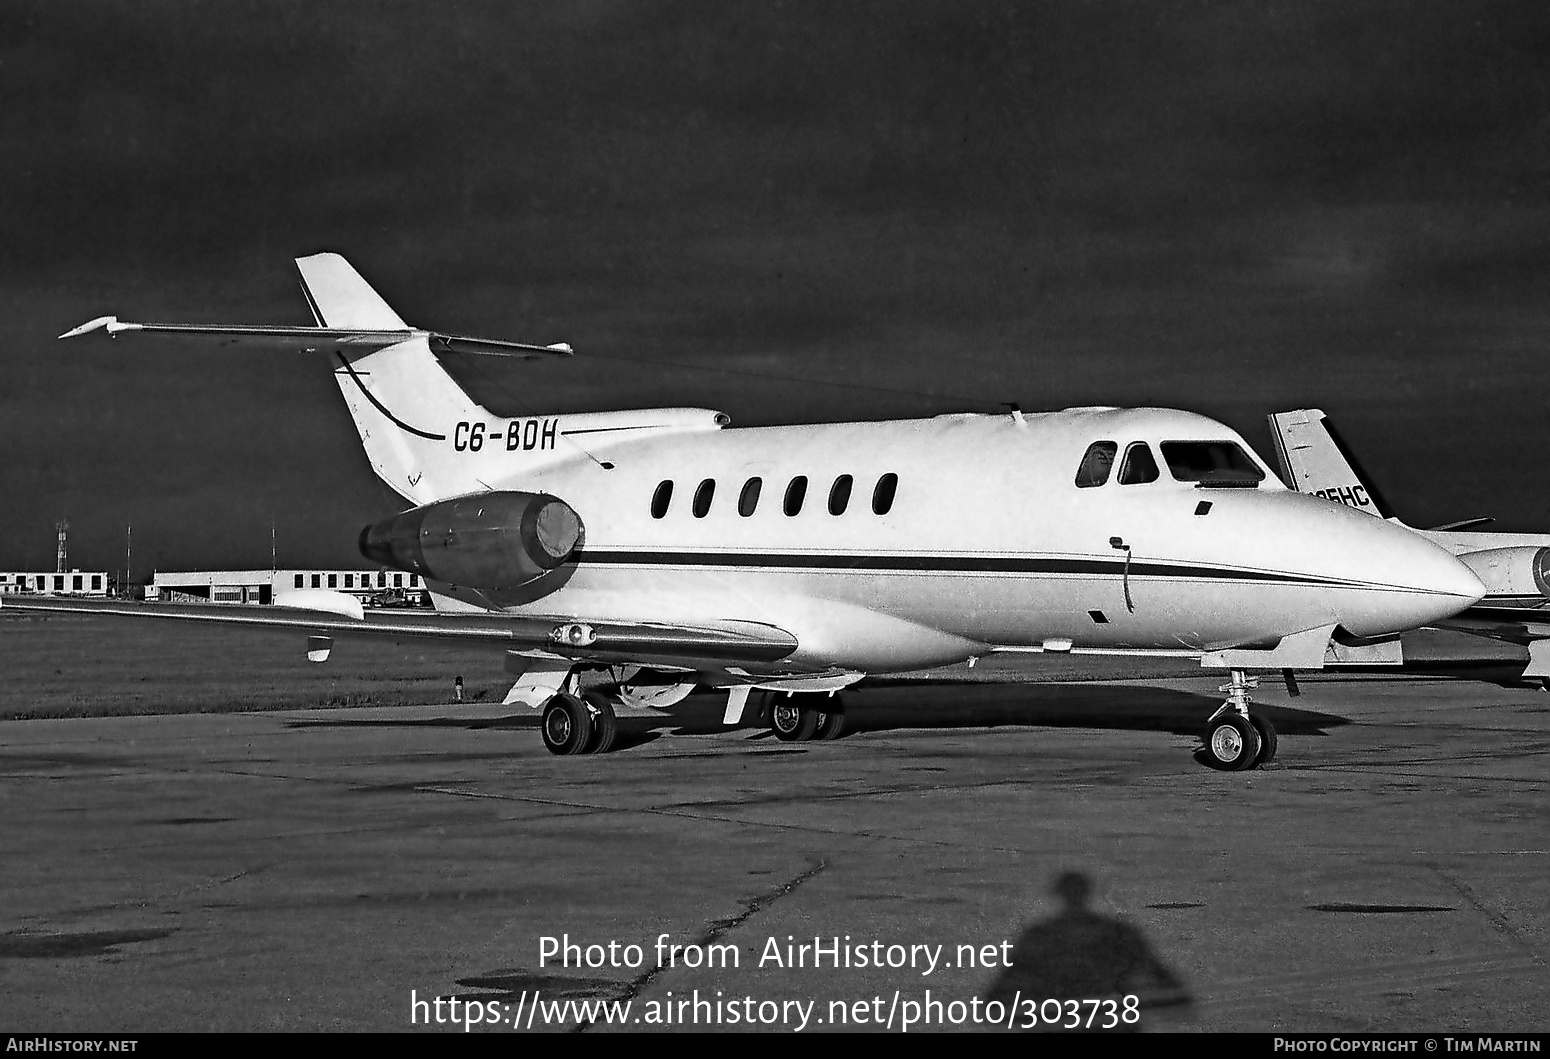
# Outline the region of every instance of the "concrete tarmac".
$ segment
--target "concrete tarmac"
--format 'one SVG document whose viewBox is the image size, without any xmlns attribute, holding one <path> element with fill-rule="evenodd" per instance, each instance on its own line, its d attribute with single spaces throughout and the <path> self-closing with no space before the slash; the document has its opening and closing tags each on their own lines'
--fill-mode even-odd
<svg viewBox="0 0 1550 1059">
<path fill-rule="evenodd" d="M 10 722 L 0 726 L 0 1028 L 17 1032 L 456 1028 L 473 1013 L 484 1030 L 576 1030 L 586 1019 L 565 1001 L 616 1000 L 626 1028 L 906 1029 L 969 1029 L 998 1011 L 1003 1024 L 1071 1020 L 1071 999 L 1085 1022 L 1151 1030 L 1544 1032 L 1549 1026 L 1550 695 L 1537 690 L 1444 679 L 1306 678 L 1299 699 L 1267 681 L 1257 698 L 1281 733 L 1279 763 L 1251 773 L 1215 773 L 1192 759 L 1219 677 L 1152 682 L 878 687 L 847 697 L 849 734 L 835 741 L 786 745 L 755 728 L 722 729 L 720 700 L 696 695 L 665 717 L 625 720 L 619 751 L 560 759 L 544 751 L 532 712 L 482 705 Z M 607 1032 L 607 1017 L 594 1011 L 585 1032 Z"/>
</svg>

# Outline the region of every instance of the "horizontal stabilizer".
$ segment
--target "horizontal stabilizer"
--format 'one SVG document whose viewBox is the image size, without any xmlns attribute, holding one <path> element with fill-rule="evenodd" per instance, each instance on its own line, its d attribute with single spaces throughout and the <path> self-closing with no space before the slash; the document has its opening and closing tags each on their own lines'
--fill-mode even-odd
<svg viewBox="0 0 1550 1059">
<path fill-rule="evenodd" d="M 212 340 L 215 345 L 279 351 L 320 351 L 349 350 L 367 352 L 392 346 L 416 337 L 426 337 L 432 351 L 527 358 L 539 356 L 568 356 L 574 352 L 568 344 L 539 345 L 440 333 L 407 328 L 394 330 L 258 325 L 206 325 L 124 322 L 113 316 L 104 316 L 72 329 L 59 336 L 62 340 L 98 334 L 113 338 L 128 334 Z"/>
<path fill-rule="evenodd" d="M 1459 531 L 1475 529 L 1492 523 L 1496 520 L 1492 517 L 1478 517 L 1449 523 L 1431 528 L 1431 532 Z"/>
</svg>

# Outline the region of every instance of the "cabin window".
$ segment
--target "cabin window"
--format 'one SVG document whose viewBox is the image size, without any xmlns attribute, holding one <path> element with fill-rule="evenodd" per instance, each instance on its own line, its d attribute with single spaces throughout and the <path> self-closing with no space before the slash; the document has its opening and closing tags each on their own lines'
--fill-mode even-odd
<svg viewBox="0 0 1550 1059">
<path fill-rule="evenodd" d="M 311 588 L 319 588 L 321 585 L 321 575 L 316 573 L 311 575 Z"/>
<path fill-rule="evenodd" d="M 783 507 L 784 513 L 788 516 L 796 516 L 800 511 L 804 503 L 808 480 L 806 476 L 797 476 L 792 479 L 785 492 Z"/>
<path fill-rule="evenodd" d="M 738 503 L 739 516 L 746 517 L 753 515 L 757 507 L 762 487 L 762 479 L 756 476 L 747 480 L 741 490 Z"/>
<path fill-rule="evenodd" d="M 1156 481 L 1160 476 L 1158 467 L 1148 445 L 1144 443 L 1133 443 L 1127 448 L 1118 481 L 1120 485 L 1142 484 Z"/>
<path fill-rule="evenodd" d="M 1236 443 L 1225 441 L 1170 441 L 1161 443 L 1163 457 L 1173 477 L 1181 482 L 1195 482 L 1208 485 L 1255 486 L 1264 479 L 1264 473 Z"/>
<path fill-rule="evenodd" d="M 654 519 L 661 519 L 666 515 L 672 498 L 673 484 L 672 480 L 664 480 L 656 488 L 651 503 L 651 514 Z"/>
<path fill-rule="evenodd" d="M 842 515 L 848 506 L 852 490 L 853 480 L 851 475 L 846 474 L 837 477 L 831 488 L 828 499 L 828 509 L 830 514 L 834 516 Z"/>
<path fill-rule="evenodd" d="M 703 518 L 708 514 L 713 500 L 715 489 L 715 481 L 711 479 L 704 479 L 700 484 L 695 493 L 692 503 L 692 515 L 697 518 Z"/>
<path fill-rule="evenodd" d="M 1107 482 L 1118 450 L 1117 444 L 1111 441 L 1099 441 L 1091 444 L 1084 454 L 1075 478 L 1075 483 L 1078 487 L 1085 488 L 1101 486 Z"/>
<path fill-rule="evenodd" d="M 393 586 L 400 589 L 403 585 L 403 575 L 395 573 L 393 576 Z"/>
<path fill-rule="evenodd" d="M 344 587 L 349 588 L 354 588 L 354 574 L 344 574 Z"/>
<path fill-rule="evenodd" d="M 102 588 L 101 580 L 102 581 L 101 575 L 92 575 L 91 582 L 91 587 L 94 592 Z"/>
<path fill-rule="evenodd" d="M 387 576 L 385 571 L 379 571 L 377 575 L 377 587 L 381 588 L 386 586 L 387 580 Z"/>
<path fill-rule="evenodd" d="M 54 591 L 64 591 L 64 577 L 60 576 L 56 576 L 54 579 Z"/>
<path fill-rule="evenodd" d="M 304 588 L 304 575 L 299 573 L 294 576 L 294 588 L 299 589 Z"/>
<path fill-rule="evenodd" d="M 875 515 L 885 515 L 889 513 L 894 502 L 898 483 L 898 475 L 890 472 L 880 477 L 874 489 L 872 499 L 872 509 Z"/>
<path fill-rule="evenodd" d="M 335 589 L 338 587 L 338 575 L 333 573 L 327 574 L 328 588 Z"/>
</svg>

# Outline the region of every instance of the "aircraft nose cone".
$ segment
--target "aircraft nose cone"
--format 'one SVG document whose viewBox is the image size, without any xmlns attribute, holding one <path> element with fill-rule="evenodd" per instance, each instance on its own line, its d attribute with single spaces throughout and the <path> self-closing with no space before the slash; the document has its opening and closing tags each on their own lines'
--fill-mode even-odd
<svg viewBox="0 0 1550 1059">
<path fill-rule="evenodd" d="M 1371 524 L 1361 527 L 1364 574 L 1358 576 L 1372 586 L 1363 603 L 1342 616 L 1342 626 L 1357 636 L 1377 636 L 1414 629 L 1457 614 L 1482 598 L 1487 590 L 1478 577 L 1452 554 L 1405 528 L 1362 515 Z"/>
</svg>

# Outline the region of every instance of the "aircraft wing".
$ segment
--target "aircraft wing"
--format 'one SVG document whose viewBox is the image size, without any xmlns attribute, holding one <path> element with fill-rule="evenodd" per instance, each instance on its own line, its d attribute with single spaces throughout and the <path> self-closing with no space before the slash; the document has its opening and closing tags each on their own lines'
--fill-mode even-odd
<svg viewBox="0 0 1550 1059">
<path fill-rule="evenodd" d="M 196 338 L 222 346 L 231 346 L 272 351 L 354 350 L 365 353 L 395 345 L 415 337 L 426 338 L 433 352 L 449 352 L 529 358 L 542 355 L 567 356 L 574 352 L 568 344 L 539 345 L 470 337 L 415 329 L 355 329 L 322 327 L 245 325 L 203 325 L 124 322 L 113 316 L 103 316 L 66 332 L 58 338 L 67 339 L 92 335 L 116 338 L 126 334 L 171 338 Z"/>
<path fill-rule="evenodd" d="M 1453 617 L 1433 624 L 1432 628 L 1471 633 L 1478 636 L 1524 645 L 1550 639 L 1550 609 L 1530 608 L 1497 608 L 1476 606 L 1468 609 Z"/>
<path fill-rule="evenodd" d="M 345 605 L 326 610 L 277 605 L 149 603 L 66 597 L 7 595 L 0 604 L 6 610 L 188 621 L 293 631 L 312 637 L 359 637 L 416 638 L 498 646 L 510 651 L 607 664 L 626 662 L 675 668 L 722 668 L 729 665 L 758 666 L 779 661 L 797 649 L 797 638 L 775 626 L 732 619 L 692 626 L 648 623 L 588 622 L 565 616 L 538 616 L 378 609 L 365 611 Z"/>
</svg>

